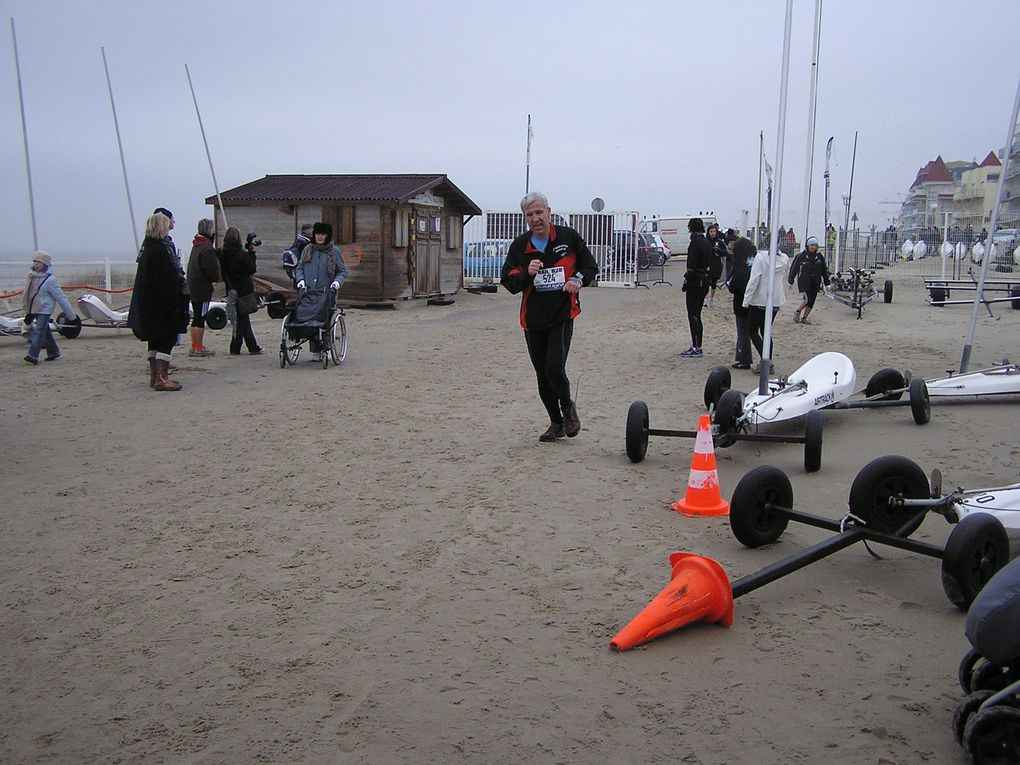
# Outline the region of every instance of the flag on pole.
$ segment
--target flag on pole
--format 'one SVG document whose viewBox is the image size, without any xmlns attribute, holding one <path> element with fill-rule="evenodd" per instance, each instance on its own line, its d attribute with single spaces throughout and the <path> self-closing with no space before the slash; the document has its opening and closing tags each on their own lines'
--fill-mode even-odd
<svg viewBox="0 0 1020 765">
<path fill-rule="evenodd" d="M 764 163 L 765 171 L 767 179 L 768 188 L 771 192 L 773 181 L 773 169 L 769 164 L 766 159 Z"/>
<path fill-rule="evenodd" d="M 828 237 L 828 229 L 830 213 L 829 195 L 830 175 L 830 163 L 832 146 L 834 137 L 830 137 L 827 142 L 826 147 L 826 154 L 824 176 L 823 174 L 825 184 L 824 189 L 824 200 L 825 236 Z"/>
</svg>

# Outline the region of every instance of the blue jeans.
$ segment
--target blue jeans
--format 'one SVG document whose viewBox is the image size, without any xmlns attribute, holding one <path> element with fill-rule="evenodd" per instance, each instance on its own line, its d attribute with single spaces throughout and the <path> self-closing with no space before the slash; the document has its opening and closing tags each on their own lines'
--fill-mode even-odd
<svg viewBox="0 0 1020 765">
<path fill-rule="evenodd" d="M 31 314 L 35 321 L 32 331 L 28 355 L 37 360 L 41 350 L 45 347 L 48 357 L 52 358 L 61 354 L 49 326 L 49 314 Z"/>
</svg>

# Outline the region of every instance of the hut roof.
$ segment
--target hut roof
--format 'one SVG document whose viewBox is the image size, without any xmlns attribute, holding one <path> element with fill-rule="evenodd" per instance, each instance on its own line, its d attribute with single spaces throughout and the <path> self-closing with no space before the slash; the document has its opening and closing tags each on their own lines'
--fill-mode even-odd
<svg viewBox="0 0 1020 765">
<path fill-rule="evenodd" d="M 223 203 L 260 203 L 283 204 L 326 202 L 353 203 L 357 202 L 403 204 L 421 193 L 431 192 L 443 197 L 460 214 L 478 215 L 482 210 L 443 174 L 408 174 L 404 175 L 267 175 L 262 178 L 222 192 Z M 215 204 L 216 196 L 206 197 L 205 204 Z"/>
</svg>

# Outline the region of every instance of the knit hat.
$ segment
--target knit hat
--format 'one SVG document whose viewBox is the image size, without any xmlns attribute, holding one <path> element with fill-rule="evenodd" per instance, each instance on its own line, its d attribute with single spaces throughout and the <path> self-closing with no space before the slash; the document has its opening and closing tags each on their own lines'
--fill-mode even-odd
<svg viewBox="0 0 1020 765">
<path fill-rule="evenodd" d="M 46 251 L 39 250 L 34 253 L 33 258 L 33 262 L 39 262 L 45 264 L 49 268 L 52 262 L 51 257 Z"/>
<path fill-rule="evenodd" d="M 153 214 L 161 214 L 165 215 L 169 219 L 173 219 L 173 215 L 171 211 L 164 207 L 157 207 L 153 212 Z"/>
<path fill-rule="evenodd" d="M 819 242 L 817 237 L 811 236 L 806 241 L 806 246 L 810 246 L 813 245 L 818 246 Z"/>
<path fill-rule="evenodd" d="M 313 235 L 322 234 L 326 234 L 326 240 L 329 241 L 332 239 L 333 229 L 331 224 L 323 222 L 316 222 L 313 226 Z"/>
<path fill-rule="evenodd" d="M 688 223 L 688 231 L 692 233 L 705 233 L 705 228 L 703 220 L 700 218 L 691 218 Z"/>
</svg>

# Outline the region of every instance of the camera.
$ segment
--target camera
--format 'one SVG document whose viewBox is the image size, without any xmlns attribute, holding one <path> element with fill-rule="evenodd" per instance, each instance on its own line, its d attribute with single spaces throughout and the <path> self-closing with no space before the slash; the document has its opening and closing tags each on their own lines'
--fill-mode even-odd
<svg viewBox="0 0 1020 765">
<path fill-rule="evenodd" d="M 253 231 L 247 234 L 245 245 L 246 248 L 249 249 L 261 246 L 263 244 L 261 239 L 258 236 L 257 232 Z"/>
</svg>

